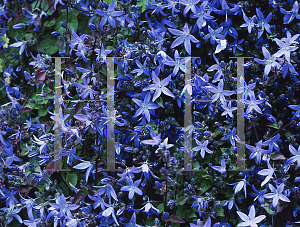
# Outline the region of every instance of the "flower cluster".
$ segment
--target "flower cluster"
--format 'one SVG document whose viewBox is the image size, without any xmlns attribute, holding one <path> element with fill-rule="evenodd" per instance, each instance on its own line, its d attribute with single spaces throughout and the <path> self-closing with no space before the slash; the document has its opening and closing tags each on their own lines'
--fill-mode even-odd
<svg viewBox="0 0 300 227">
<path fill-rule="evenodd" d="M 300 144 L 299 62 L 299 4 L 296 0 L 245 1 L 217 0 L 104 0 L 7 1 L 0 0 L 0 74 L 1 78 L 0 141 L 0 226 L 52 226 L 56 227 L 115 226 L 215 226 L 295 226 L 299 221 Z"/>
</svg>

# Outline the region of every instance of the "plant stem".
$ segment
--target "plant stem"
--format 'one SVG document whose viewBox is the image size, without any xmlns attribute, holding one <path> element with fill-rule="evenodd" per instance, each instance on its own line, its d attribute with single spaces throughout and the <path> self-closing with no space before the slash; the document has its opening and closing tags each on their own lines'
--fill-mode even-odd
<svg viewBox="0 0 300 227">
<path fill-rule="evenodd" d="M 289 126 L 294 122 L 299 119 L 299 117 L 295 117 L 297 118 L 295 119 L 291 122 L 278 130 L 274 133 L 267 139 L 265 140 L 267 141 L 272 137 L 285 128 Z"/>
<path fill-rule="evenodd" d="M 259 141 L 259 140 L 257 132 L 255 126 L 255 124 L 252 120 L 252 123 L 254 130 L 257 141 L 258 143 Z"/>
</svg>

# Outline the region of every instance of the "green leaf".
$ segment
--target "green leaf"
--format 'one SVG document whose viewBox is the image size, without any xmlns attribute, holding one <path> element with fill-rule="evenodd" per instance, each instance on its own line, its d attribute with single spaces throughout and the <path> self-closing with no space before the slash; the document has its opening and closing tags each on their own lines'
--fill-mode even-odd
<svg viewBox="0 0 300 227">
<path fill-rule="evenodd" d="M 6 35 L 5 33 L 2 38 L 3 42 L 4 40 L 4 45 L 3 46 L 4 48 L 8 48 L 9 39 Z"/>
<path fill-rule="evenodd" d="M 9 26 L 9 37 L 11 37 L 14 41 L 16 37 L 19 40 L 25 39 L 24 38 L 26 34 L 25 27 L 24 27 L 20 29 L 14 29 L 13 26 L 17 23 L 13 22 L 10 22 L 8 28 Z M 22 18 L 22 19 L 17 22 L 19 23 L 26 23 L 27 21 L 26 19 Z"/>
<path fill-rule="evenodd" d="M 43 192 L 45 190 L 46 182 L 44 181 L 42 181 L 38 183 L 37 186 L 38 190 L 41 192 Z"/>
<path fill-rule="evenodd" d="M 276 151 L 274 152 L 270 155 L 270 158 L 273 160 L 285 160 L 286 159 L 284 155 L 281 153 Z"/>
<path fill-rule="evenodd" d="M 56 44 L 57 39 L 53 38 L 49 36 L 47 36 L 44 40 L 39 43 L 39 46 L 40 52 L 51 55 L 55 54 L 58 50 L 58 48 Z"/>
<path fill-rule="evenodd" d="M 163 108 L 164 108 L 163 104 L 163 100 L 162 97 L 159 97 L 156 101 L 157 104 Z"/>
<path fill-rule="evenodd" d="M 176 214 L 176 216 L 183 219 L 186 218 L 186 211 L 187 211 L 186 207 L 182 206 L 181 206 L 177 209 Z"/>
<path fill-rule="evenodd" d="M 217 217 L 224 217 L 225 215 L 224 216 L 224 211 L 222 207 L 221 206 L 217 206 L 215 209 L 217 213 Z"/>
<path fill-rule="evenodd" d="M 180 205 L 184 205 L 189 198 L 190 197 L 181 197 L 180 199 L 179 197 L 178 204 Z"/>
<path fill-rule="evenodd" d="M 4 70 L 6 68 L 4 59 L 0 58 L 0 72 L 1 74 Z"/>
<path fill-rule="evenodd" d="M 188 213 L 187 216 L 189 218 L 193 218 L 197 217 L 194 211 L 192 211 Z"/>
<path fill-rule="evenodd" d="M 293 134 L 288 130 L 287 130 L 283 133 L 285 137 L 289 137 Z"/>
<path fill-rule="evenodd" d="M 76 186 L 78 179 L 77 175 L 74 173 L 67 173 L 66 180 L 67 185 L 72 189 L 72 188 L 69 183 L 70 183 L 74 186 Z"/>
<path fill-rule="evenodd" d="M 72 32 L 73 28 L 76 33 L 77 31 L 78 25 L 78 21 L 77 14 L 74 12 L 70 12 L 68 18 L 68 27 Z M 61 11 L 62 15 L 59 16 L 55 24 L 55 30 L 61 33 L 65 32 L 67 30 L 61 26 L 60 22 L 66 23 L 66 14 L 62 12 Z"/>
<path fill-rule="evenodd" d="M 273 123 L 275 124 L 267 125 L 267 126 L 272 128 L 279 129 L 280 127 L 277 123 Z"/>
<path fill-rule="evenodd" d="M 199 191 L 199 195 L 201 195 L 206 192 L 206 191 L 212 187 L 212 184 L 210 180 L 204 179 L 202 183 L 201 182 L 201 186 L 197 189 L 201 190 Z"/>
<path fill-rule="evenodd" d="M 46 116 L 47 114 L 48 113 L 46 108 L 40 108 L 38 111 L 39 116 Z"/>
<path fill-rule="evenodd" d="M 58 184 L 58 188 L 61 189 L 61 190 L 66 197 L 70 196 L 69 195 L 69 191 L 67 186 L 63 181 Z"/>
<path fill-rule="evenodd" d="M 47 23 L 46 21 L 45 26 L 45 27 L 49 28 L 55 25 L 57 20 L 58 19 L 54 18 L 49 22 Z"/>
<path fill-rule="evenodd" d="M 144 13 L 142 12 L 146 11 L 147 7 L 146 2 L 146 0 L 142 0 L 140 1 L 135 5 L 137 6 L 142 10 L 139 12 Z"/>
<path fill-rule="evenodd" d="M 159 204 L 157 208 L 159 209 L 160 213 L 164 212 L 164 204 L 162 203 L 160 204 Z"/>
</svg>

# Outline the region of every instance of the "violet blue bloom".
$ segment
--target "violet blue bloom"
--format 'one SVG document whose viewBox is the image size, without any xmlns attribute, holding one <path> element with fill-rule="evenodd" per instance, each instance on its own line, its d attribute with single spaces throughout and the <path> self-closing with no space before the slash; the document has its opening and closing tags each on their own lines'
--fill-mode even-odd
<svg viewBox="0 0 300 227">
<path fill-rule="evenodd" d="M 142 114 L 146 117 L 147 121 L 150 122 L 150 112 L 152 115 L 151 110 L 153 110 L 159 108 L 160 106 L 152 102 L 150 102 L 150 98 L 151 98 L 150 92 L 148 92 L 145 98 L 143 103 L 141 100 L 133 98 L 132 101 L 136 103 L 139 107 L 139 108 L 135 114 L 134 117 L 136 117 Z"/>
<path fill-rule="evenodd" d="M 249 157 L 249 159 L 252 159 L 256 157 L 258 163 L 260 164 L 261 162 L 261 158 L 262 154 L 268 154 L 270 153 L 269 150 L 265 150 L 261 148 L 262 146 L 262 140 L 261 140 L 257 143 L 256 147 L 254 147 L 250 145 L 246 144 L 246 146 L 248 149 L 252 151 L 252 152 Z"/>
<path fill-rule="evenodd" d="M 153 96 L 152 101 L 154 102 L 161 94 L 161 92 L 168 96 L 175 98 L 175 97 L 169 89 L 165 87 L 169 84 L 169 83 L 171 79 L 171 75 L 168 76 L 168 77 L 161 81 L 160 80 L 157 76 L 155 72 L 153 70 L 152 72 L 152 79 L 154 84 L 152 84 L 147 87 L 143 89 L 143 91 L 152 90 L 152 91 L 155 90 L 155 94 Z"/>
<path fill-rule="evenodd" d="M 244 222 L 238 224 L 237 226 L 246 226 L 255 227 L 259 226 L 256 224 L 260 222 L 267 217 L 265 216 L 267 215 L 261 215 L 257 217 L 255 217 L 255 207 L 256 206 L 252 205 L 249 212 L 249 215 L 246 215 L 245 213 L 238 211 L 237 212 L 237 213 L 239 216 Z"/>
<path fill-rule="evenodd" d="M 300 166 L 300 145 L 298 148 L 298 152 L 290 143 L 289 148 L 290 151 L 294 156 L 290 158 L 285 162 L 289 164 L 292 163 L 297 162 L 299 168 Z"/>
<path fill-rule="evenodd" d="M 271 191 L 271 193 L 267 193 L 264 197 L 268 199 L 273 199 L 272 202 L 273 207 L 275 208 L 277 205 L 279 200 L 286 202 L 291 202 L 286 196 L 282 194 L 282 193 L 284 189 L 284 183 L 282 183 L 276 188 L 271 184 L 269 184 L 269 188 Z"/>
<path fill-rule="evenodd" d="M 194 36 L 190 34 L 190 31 L 187 23 L 186 22 L 182 32 L 181 31 L 176 29 L 168 28 L 170 32 L 174 35 L 178 36 L 180 37 L 176 38 L 174 42 L 172 43 L 171 48 L 174 48 L 183 43 L 184 43 L 185 50 L 186 50 L 189 55 L 191 55 L 191 41 L 195 43 L 200 42 Z"/>
<path fill-rule="evenodd" d="M 212 103 L 216 101 L 220 98 L 221 101 L 225 101 L 225 96 L 230 96 L 236 93 L 234 92 L 236 91 L 233 91 L 223 90 L 224 84 L 224 82 L 222 78 L 218 84 L 218 86 L 217 88 L 212 86 L 208 86 L 206 87 L 210 92 L 215 93 L 215 94 L 211 97 Z"/>
<path fill-rule="evenodd" d="M 224 172 L 225 174 L 227 170 L 226 169 L 226 165 L 225 160 L 223 157 L 221 161 L 221 166 L 212 166 L 213 169 L 223 174 Z"/>
<path fill-rule="evenodd" d="M 262 114 L 262 112 L 260 108 L 259 109 L 258 104 L 262 104 L 265 100 L 266 99 L 256 100 L 255 95 L 253 91 L 250 91 L 249 98 L 250 96 L 250 100 L 247 100 L 243 99 L 243 101 L 247 106 L 248 104 L 248 107 L 246 113 L 247 114 L 251 113 L 252 111 L 253 110 L 254 110 L 259 113 Z"/>
<path fill-rule="evenodd" d="M 127 177 L 126 180 L 128 185 L 126 186 L 124 186 L 119 190 L 123 191 L 127 191 L 129 192 L 128 197 L 131 201 L 135 193 L 140 194 L 138 195 L 143 195 L 143 192 L 137 187 L 140 185 L 141 181 L 141 179 L 138 180 L 134 182 L 133 181 L 130 177 Z"/>
<path fill-rule="evenodd" d="M 270 25 L 268 24 L 269 22 L 272 18 L 272 11 L 265 19 L 263 14 L 257 7 L 256 9 L 257 17 L 259 21 L 258 20 L 258 25 L 260 29 L 259 28 L 258 35 L 257 39 L 259 39 L 262 35 L 265 29 L 269 34 L 273 34 L 272 33 L 270 29 Z"/>
<path fill-rule="evenodd" d="M 299 9 L 299 5 L 297 1 L 295 1 L 293 7 L 291 11 L 288 11 L 284 9 L 281 6 L 280 8 L 280 12 L 286 15 L 283 18 L 283 22 L 284 24 L 288 24 L 293 21 L 295 17 L 298 19 L 300 19 L 300 15 L 298 13 Z"/>
<path fill-rule="evenodd" d="M 115 11 L 115 7 L 114 0 L 112 0 L 107 10 L 108 11 L 98 10 L 94 11 L 99 15 L 102 16 L 102 19 L 100 23 L 99 24 L 100 27 L 103 27 L 106 23 L 108 21 L 110 25 L 114 28 L 116 27 L 116 25 L 114 17 L 116 17 L 120 16 L 124 14 L 124 11 Z"/>
</svg>

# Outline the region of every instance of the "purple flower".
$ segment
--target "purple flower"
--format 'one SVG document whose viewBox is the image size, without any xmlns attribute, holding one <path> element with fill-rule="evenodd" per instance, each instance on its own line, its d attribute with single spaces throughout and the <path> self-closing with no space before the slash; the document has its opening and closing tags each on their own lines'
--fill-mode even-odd
<svg viewBox="0 0 300 227">
<path fill-rule="evenodd" d="M 224 172 L 225 174 L 227 170 L 226 169 L 226 165 L 225 160 L 223 157 L 221 161 L 221 166 L 212 166 L 213 169 L 223 174 Z"/>
<path fill-rule="evenodd" d="M 281 57 L 283 54 L 285 57 L 289 64 L 290 62 L 290 53 L 298 49 L 298 47 L 293 45 L 294 44 L 298 44 L 297 40 L 300 34 L 297 34 L 292 37 L 290 32 L 288 30 L 286 34 L 287 36 L 287 38 L 282 38 L 281 40 L 276 38 L 274 39 L 279 47 L 281 49 L 275 53 L 274 56 L 275 57 Z"/>
<path fill-rule="evenodd" d="M 194 13 L 198 12 L 196 10 L 196 4 L 201 0 L 179 0 L 179 4 L 180 3 L 186 6 L 183 12 L 183 14 L 186 18 L 188 12 L 191 10 Z"/>
<path fill-rule="evenodd" d="M 73 37 L 71 41 L 70 40 L 70 45 L 71 49 L 72 49 L 75 51 L 79 51 L 79 52 L 83 49 L 87 51 L 89 51 L 91 50 L 87 48 L 84 44 L 85 40 L 87 37 L 87 36 L 88 35 L 84 34 L 79 37 L 74 30 L 73 28 L 72 33 Z M 77 45 L 77 50 L 74 49 Z"/>
<path fill-rule="evenodd" d="M 264 195 L 265 198 L 270 199 L 272 198 L 272 204 L 274 208 L 277 206 L 279 200 L 286 202 L 290 202 L 290 200 L 284 195 L 282 193 L 284 189 L 284 183 L 281 183 L 278 187 L 277 185 L 277 189 L 271 184 L 269 184 L 269 188 L 271 191 L 271 193 L 266 193 L 268 194 Z"/>
<path fill-rule="evenodd" d="M 226 115 L 225 116 L 228 114 L 232 119 L 234 117 L 232 113 L 233 111 L 237 110 L 237 107 L 231 107 L 232 104 L 231 103 L 233 102 L 229 101 L 230 102 L 225 101 L 221 101 L 222 108 L 225 110 L 221 115 L 222 116 Z M 227 104 L 228 102 L 228 106 Z"/>
<path fill-rule="evenodd" d="M 154 84 L 149 85 L 149 86 L 143 89 L 143 91 L 152 90 L 152 91 L 155 90 L 155 94 L 153 96 L 152 100 L 153 102 L 163 93 L 168 96 L 175 98 L 175 97 L 169 89 L 165 87 L 169 84 L 169 83 L 171 79 L 171 75 L 168 76 L 168 77 L 161 81 L 160 80 L 157 76 L 155 72 L 153 70 L 152 73 L 152 79 Z"/>
<path fill-rule="evenodd" d="M 141 101 L 141 100 L 133 98 L 132 101 L 136 103 L 139 107 L 139 108 L 135 114 L 134 117 L 136 117 L 142 114 L 146 117 L 147 121 L 150 122 L 150 113 L 153 114 L 155 113 L 151 112 L 151 111 L 160 107 L 160 106 L 152 102 L 150 102 L 150 98 L 151 96 L 149 92 L 146 95 L 144 102 Z"/>
<path fill-rule="evenodd" d="M 129 223 L 126 224 L 127 227 L 143 227 L 140 225 L 136 224 L 136 213 L 134 212 L 129 222 Z"/>
<path fill-rule="evenodd" d="M 237 94 L 245 93 L 243 95 L 244 100 L 245 99 L 247 99 L 247 98 L 250 94 L 253 89 L 255 88 L 256 82 L 251 84 L 247 85 L 243 77 L 240 77 L 240 81 L 241 87 L 237 89 Z"/>
<path fill-rule="evenodd" d="M 127 177 L 126 180 L 128 185 L 126 186 L 124 186 L 119 190 L 123 191 L 127 191 L 129 192 L 128 197 L 131 201 L 134 195 L 134 193 L 136 193 L 140 195 L 143 195 L 143 192 L 137 187 L 140 185 L 141 181 L 141 179 L 138 180 L 134 182 L 133 181 L 130 177 Z"/>
<path fill-rule="evenodd" d="M 56 10 L 56 7 L 59 2 L 61 5 L 65 5 L 62 0 L 55 0 L 54 5 L 54 10 Z"/>
<path fill-rule="evenodd" d="M 261 215 L 257 217 L 255 217 L 255 207 L 256 206 L 252 205 L 249 212 L 249 215 L 246 215 L 245 213 L 238 211 L 237 212 L 237 213 L 239 216 L 244 222 L 241 223 L 236 226 L 246 226 L 255 227 L 259 226 L 256 224 L 262 221 L 262 220 L 266 218 L 266 216 L 265 215 Z"/>
<path fill-rule="evenodd" d="M 214 59 L 216 62 L 217 63 L 213 65 L 208 68 L 207 71 L 209 72 L 217 70 L 217 72 L 216 72 L 213 80 L 212 83 L 220 81 L 224 75 L 223 73 L 224 69 L 224 67 L 222 67 L 220 63 L 216 57 L 214 53 L 213 55 Z M 207 79 L 206 81 L 208 81 Z"/>
<path fill-rule="evenodd" d="M 24 220 L 23 223 L 24 224 L 31 227 L 36 227 L 39 225 L 36 225 L 40 222 L 41 218 L 39 219 L 34 219 L 32 212 L 32 211 L 31 209 L 28 213 L 29 220 Z"/>
<path fill-rule="evenodd" d="M 22 209 L 22 207 L 16 208 L 14 206 L 10 206 L 7 208 L 5 207 L 0 209 L 1 210 L 5 212 L 5 216 L 7 217 L 7 224 L 8 224 L 12 222 L 13 218 L 17 219 L 19 223 L 23 223 L 22 219 L 18 214 Z"/>
<path fill-rule="evenodd" d="M 71 150 L 64 150 L 62 147 L 62 156 L 65 157 L 66 155 L 67 159 L 67 163 L 71 166 L 72 166 L 73 158 L 77 159 L 75 160 L 80 160 L 84 157 L 79 157 L 75 155 L 76 150 L 76 146 Z"/>
<path fill-rule="evenodd" d="M 258 35 L 257 39 L 259 39 L 262 35 L 265 29 L 269 34 L 273 34 L 272 33 L 270 29 L 270 25 L 268 24 L 269 22 L 272 18 L 272 12 L 269 14 L 268 14 L 267 18 L 264 18 L 264 16 L 262 12 L 257 8 L 256 9 L 257 17 L 259 21 L 258 22 L 258 23 L 259 28 Z"/>
<path fill-rule="evenodd" d="M 258 174 L 263 176 L 267 176 L 263 182 L 261 183 L 261 187 L 267 183 L 267 181 L 268 183 L 270 179 L 273 178 L 273 174 L 275 173 L 275 169 L 271 167 L 271 166 L 269 162 L 270 161 L 267 161 L 268 169 L 264 169 L 259 171 Z"/>
<path fill-rule="evenodd" d="M 4 4 L 3 7 L 1 3 L 0 6 L 0 16 L 2 16 L 3 15 L 7 20 L 8 18 L 6 14 L 8 11 L 6 11 L 4 7 L 6 6 Z"/>
<path fill-rule="evenodd" d="M 100 189 L 96 192 L 100 195 L 102 195 L 104 192 L 105 194 L 109 199 L 109 201 L 111 201 L 111 197 L 113 197 L 117 202 L 118 200 L 117 196 L 115 192 L 115 191 L 110 183 L 105 184 L 107 185 L 102 186 L 98 187 L 100 186 L 95 186 L 93 187 L 98 188 Z"/>
<path fill-rule="evenodd" d="M 296 111 L 296 112 L 293 117 L 292 119 L 293 119 L 300 116 L 300 104 L 298 105 L 290 105 L 287 107 L 291 108 L 291 109 Z"/>
<path fill-rule="evenodd" d="M 192 223 L 190 223 L 190 227 L 202 227 L 200 226 L 205 227 L 211 227 L 211 218 L 209 215 L 204 225 L 200 222 L 200 219 L 197 220 L 197 224 L 196 225 Z"/>
<path fill-rule="evenodd" d="M 198 146 L 192 149 L 193 151 L 197 151 L 201 150 L 200 153 L 202 158 L 204 158 L 205 154 L 205 152 L 212 154 L 213 152 L 207 148 L 208 142 L 208 140 L 206 140 L 206 141 L 202 143 L 196 139 L 195 140 Z"/>
<path fill-rule="evenodd" d="M 41 68 L 45 70 L 45 68 L 47 68 L 51 66 L 46 64 L 45 63 L 45 59 L 42 58 L 40 54 L 37 54 L 37 55 L 36 59 L 32 54 L 31 52 L 31 54 L 32 56 L 35 61 L 30 62 L 29 65 L 33 65 L 35 69 L 36 68 Z"/>
<path fill-rule="evenodd" d="M 258 199 L 258 201 L 260 204 L 264 204 L 265 203 L 264 196 L 267 190 L 266 189 L 258 191 L 255 187 L 253 183 L 252 188 L 254 192 L 255 193 L 250 193 L 249 192 L 250 196 L 257 197 L 253 200 L 256 201 L 254 200 Z"/>
<path fill-rule="evenodd" d="M 150 145 L 154 146 L 155 145 L 159 145 L 161 142 L 161 133 L 156 136 L 156 135 L 152 129 L 151 127 L 150 132 L 150 134 L 152 139 L 149 139 L 141 141 L 141 143 Z"/>
<path fill-rule="evenodd" d="M 236 50 L 236 49 L 240 49 L 238 50 L 243 51 L 243 48 L 239 45 L 245 40 L 243 39 L 239 40 L 237 39 L 233 42 L 235 43 L 229 44 L 229 47 L 232 47 L 233 53 L 234 54 Z"/>
<path fill-rule="evenodd" d="M 81 170 L 87 169 L 85 176 L 86 176 L 86 183 L 88 180 L 88 178 L 92 172 L 92 171 L 94 167 L 94 165 L 89 161 L 82 161 L 82 162 L 73 167 L 73 168 Z"/>
<path fill-rule="evenodd" d="M 4 148 L 4 153 L 10 157 L 6 158 L 5 163 L 5 167 L 9 167 L 12 163 L 12 162 L 17 161 L 21 161 L 21 159 L 16 156 L 13 152 L 13 147 L 12 145 L 8 146 L 10 147 Z"/>
<path fill-rule="evenodd" d="M 148 201 L 145 206 L 140 209 L 141 210 L 143 210 L 143 212 L 148 213 L 148 218 L 149 216 L 149 215 L 153 213 L 158 215 L 159 214 L 159 210 L 152 205 L 150 201 Z"/>
<path fill-rule="evenodd" d="M 88 78 L 83 78 L 83 84 L 84 85 L 80 84 L 74 82 L 74 85 L 77 87 L 84 89 L 84 90 L 81 94 L 81 98 L 84 99 L 89 95 L 91 100 L 95 99 L 94 98 L 93 94 L 94 95 L 99 93 L 96 91 L 92 90 L 92 86 L 90 85 L 88 85 L 90 81 L 90 79 Z"/>
<path fill-rule="evenodd" d="M 143 64 L 143 65 L 137 60 L 136 59 L 136 64 L 138 67 L 138 69 L 134 69 L 134 70 L 130 72 L 132 73 L 137 73 L 136 77 L 137 75 L 137 77 L 144 73 L 145 75 L 149 76 L 149 68 L 147 66 L 147 61 L 145 60 Z"/>
<path fill-rule="evenodd" d="M 226 19 L 227 21 L 227 17 L 228 13 L 230 15 L 235 14 L 238 10 L 240 6 L 238 5 L 240 4 L 236 4 L 233 8 L 230 9 L 228 6 L 228 5 L 225 0 L 222 0 L 221 5 L 222 9 L 220 10 L 214 10 L 215 13 L 219 15 L 226 15 Z"/>
<path fill-rule="evenodd" d="M 282 14 L 286 14 L 285 15 L 283 19 L 283 23 L 285 24 L 288 24 L 293 21 L 295 17 L 298 19 L 300 19 L 300 15 L 298 13 L 299 9 L 299 5 L 297 1 L 295 1 L 293 7 L 291 11 L 288 11 L 284 9 L 281 7 L 280 6 L 280 11 Z"/>
<path fill-rule="evenodd" d="M 256 18 L 255 14 L 252 18 L 249 19 L 243 11 L 243 18 L 245 22 L 245 23 L 240 26 L 241 27 L 247 27 L 248 31 L 248 33 L 251 33 L 252 28 L 255 27 L 255 22 L 254 22 Z"/>
<path fill-rule="evenodd" d="M 277 151 L 279 152 L 280 150 L 279 146 L 276 142 L 280 139 L 280 135 L 278 132 L 277 135 L 269 139 L 269 140 L 262 143 L 263 146 L 269 146 L 269 148 L 270 154 L 273 150 L 273 148 Z"/>
<path fill-rule="evenodd" d="M 212 86 L 206 86 L 206 88 L 211 92 L 215 94 L 211 97 L 212 102 L 214 102 L 218 100 L 220 98 L 221 101 L 225 101 L 225 96 L 230 96 L 236 93 L 234 92 L 236 91 L 231 91 L 223 90 L 224 85 L 224 81 L 222 78 L 218 84 L 218 86 L 217 88 Z"/>
<path fill-rule="evenodd" d="M 184 43 L 185 50 L 186 50 L 189 55 L 191 55 L 191 41 L 195 43 L 200 42 L 194 36 L 190 34 L 190 31 L 187 23 L 186 22 L 182 32 L 181 31 L 176 29 L 168 28 L 170 32 L 174 35 L 176 35 L 180 37 L 176 38 L 174 42 L 172 43 L 171 48 L 174 48 L 183 43 Z"/>
<path fill-rule="evenodd" d="M 164 65 L 165 64 L 171 66 L 173 66 L 174 67 L 172 75 L 173 76 L 177 75 L 177 74 L 179 70 L 179 68 L 182 72 L 186 73 L 184 72 L 188 73 L 188 71 L 185 65 L 186 58 L 181 59 L 179 54 L 178 51 L 179 50 L 175 50 L 174 56 L 174 60 L 172 59 L 165 61 Z"/>
<path fill-rule="evenodd" d="M 243 99 L 243 102 L 248 105 L 248 107 L 246 113 L 247 114 L 251 113 L 252 111 L 253 110 L 254 110 L 259 113 L 262 114 L 261 110 L 258 106 L 258 104 L 260 104 L 264 102 L 265 100 L 266 99 L 256 100 L 255 95 L 253 91 L 250 91 L 249 98 L 250 96 L 250 100 L 247 100 Z"/>
<path fill-rule="evenodd" d="M 120 16 L 124 14 L 124 11 L 115 11 L 115 7 L 114 0 L 112 0 L 107 10 L 108 11 L 98 10 L 94 11 L 99 15 L 102 16 L 102 19 L 100 23 L 99 24 L 100 27 L 103 27 L 106 23 L 108 21 L 110 25 L 114 28 L 116 27 L 116 25 L 114 17 L 116 17 Z"/>
<path fill-rule="evenodd" d="M 236 128 L 234 127 L 231 131 L 229 128 L 228 132 L 227 136 L 226 136 L 222 138 L 221 139 L 221 140 L 225 140 L 230 139 L 230 142 L 232 146 L 235 146 L 235 141 L 239 142 L 240 144 L 241 142 L 240 138 L 236 135 Z"/>
<path fill-rule="evenodd" d="M 159 146 L 159 147 L 155 152 L 156 154 L 162 152 L 164 152 L 175 145 L 171 144 L 168 144 L 168 138 L 166 138 Z"/>
<path fill-rule="evenodd" d="M 203 37 L 203 39 L 207 39 L 210 38 L 210 42 L 213 46 L 214 45 L 216 40 L 219 39 L 223 39 L 225 38 L 224 35 L 220 34 L 222 32 L 223 28 L 224 27 L 220 27 L 215 30 L 209 26 L 208 25 L 208 29 L 209 33 Z"/>
<path fill-rule="evenodd" d="M 256 147 L 254 147 L 250 145 L 246 144 L 246 147 L 253 152 L 250 154 L 249 159 L 252 159 L 256 157 L 257 159 L 257 161 L 260 165 L 261 161 L 261 155 L 264 154 L 268 154 L 270 153 L 269 150 L 265 150 L 261 148 L 262 146 L 262 140 L 261 140 L 257 143 Z"/>
<path fill-rule="evenodd" d="M 298 147 L 298 151 L 291 145 L 289 145 L 289 149 L 290 151 L 294 156 L 290 158 L 285 162 L 289 164 L 292 163 L 297 162 L 299 168 L 300 166 L 300 146 Z"/>
<path fill-rule="evenodd" d="M 66 201 L 64 194 L 63 194 L 59 197 L 57 197 L 56 202 L 57 203 L 50 203 L 51 207 L 50 206 L 49 210 L 59 210 L 68 217 L 72 218 L 74 216 L 71 213 L 71 211 L 75 210 L 80 207 L 79 205 L 69 204 Z"/>
<path fill-rule="evenodd" d="M 159 179 L 159 177 L 155 176 L 152 171 L 151 171 L 149 167 L 151 165 L 147 162 L 145 162 L 141 165 L 143 166 L 141 166 L 136 169 L 140 169 L 142 173 L 146 178 L 147 179 L 149 180 L 149 171 L 152 176 L 153 177 L 157 179 Z"/>
<path fill-rule="evenodd" d="M 109 217 L 111 214 L 116 224 L 119 226 L 119 224 L 117 220 L 115 215 L 114 208 L 112 205 L 108 205 L 110 206 L 105 210 L 102 212 L 102 216 L 107 217 Z"/>
<path fill-rule="evenodd" d="M 26 43 L 28 42 L 24 41 L 18 41 L 17 38 L 15 38 L 16 42 L 12 44 L 10 44 L 10 47 L 14 47 L 19 48 L 19 55 L 23 55 L 22 54 L 24 51 L 25 49 L 26 56 L 28 56 L 26 48 Z"/>
<path fill-rule="evenodd" d="M 210 15 L 210 11 L 207 10 L 206 6 L 208 3 L 208 1 L 204 1 L 200 6 L 199 9 L 196 5 L 196 12 L 191 14 L 190 17 L 193 18 L 198 18 L 196 22 L 196 26 L 197 25 L 200 30 L 201 28 L 206 26 L 206 20 L 212 20 L 214 17 Z"/>
<path fill-rule="evenodd" d="M 268 75 L 272 68 L 276 67 L 278 69 L 280 68 L 280 64 L 275 60 L 281 60 L 278 58 L 274 56 L 276 55 L 270 55 L 270 53 L 263 45 L 262 50 L 263 54 L 265 58 L 264 60 L 259 59 L 255 58 L 254 60 L 260 64 L 266 65 L 265 66 L 264 71 L 265 75 Z"/>
</svg>

